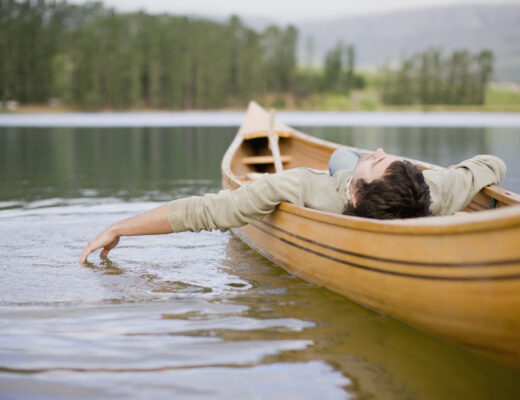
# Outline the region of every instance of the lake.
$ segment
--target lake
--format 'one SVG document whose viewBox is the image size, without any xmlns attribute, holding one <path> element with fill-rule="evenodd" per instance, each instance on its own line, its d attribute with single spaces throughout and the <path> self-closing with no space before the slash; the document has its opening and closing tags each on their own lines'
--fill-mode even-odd
<svg viewBox="0 0 520 400">
<path fill-rule="evenodd" d="M 490 360 L 459 346 L 432 336 L 290 275 L 246 246 L 228 232 L 183 233 L 161 236 L 124 238 L 105 262 L 93 254 L 87 267 L 78 265 L 77 259 L 89 239 L 112 222 L 149 209 L 171 199 L 217 191 L 220 187 L 220 160 L 236 131 L 236 127 L 193 123 L 183 127 L 51 127 L 0 126 L 0 280 L 0 399 L 170 398 L 208 399 L 279 398 L 318 399 L 512 399 L 520 396 L 520 372 Z M 389 152 L 447 166 L 479 153 L 492 153 L 505 159 L 509 172 L 502 186 L 520 193 L 520 126 L 455 127 L 367 126 L 304 126 L 300 129 L 325 139 L 369 149 L 381 146 Z"/>
</svg>

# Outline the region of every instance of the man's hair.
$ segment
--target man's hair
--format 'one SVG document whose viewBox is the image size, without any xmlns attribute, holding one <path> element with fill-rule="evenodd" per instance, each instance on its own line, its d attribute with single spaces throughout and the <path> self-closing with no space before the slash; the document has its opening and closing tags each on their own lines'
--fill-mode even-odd
<svg viewBox="0 0 520 400">
<path fill-rule="evenodd" d="M 387 168 L 382 178 L 373 181 L 369 183 L 362 179 L 358 180 L 354 189 L 357 193 L 356 207 L 350 201 L 344 214 L 370 218 L 385 219 L 422 217 L 430 215 L 429 209 L 431 201 L 429 188 L 425 181 L 421 169 L 407 161 L 398 160 L 391 163 Z"/>
</svg>

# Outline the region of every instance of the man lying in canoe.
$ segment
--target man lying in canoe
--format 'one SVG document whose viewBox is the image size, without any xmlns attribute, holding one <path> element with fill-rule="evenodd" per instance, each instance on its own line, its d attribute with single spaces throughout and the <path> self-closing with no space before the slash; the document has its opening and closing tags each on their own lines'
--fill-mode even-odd
<svg viewBox="0 0 520 400">
<path fill-rule="evenodd" d="M 117 222 L 92 239 L 87 245 L 80 257 L 80 263 L 85 262 L 89 254 L 102 248 L 101 257 L 106 257 L 109 251 L 117 245 L 121 236 L 129 236 L 218 229 L 223 230 L 244 225 L 260 219 L 274 211 L 280 202 L 285 201 L 301 206 L 329 212 L 383 219 L 421 217 L 431 215 L 447 215 L 463 209 L 481 189 L 488 185 L 501 183 L 505 175 L 506 167 L 503 161 L 496 157 L 488 155 L 477 156 L 447 169 L 422 171 L 409 162 L 386 154 L 381 148 L 373 153 L 363 153 L 359 158 L 337 151 L 331 158 L 329 165 L 330 173 L 306 168 L 298 168 L 273 174 L 265 174 L 253 183 L 233 191 L 223 190 L 216 194 L 178 199 L 144 213 Z"/>
</svg>

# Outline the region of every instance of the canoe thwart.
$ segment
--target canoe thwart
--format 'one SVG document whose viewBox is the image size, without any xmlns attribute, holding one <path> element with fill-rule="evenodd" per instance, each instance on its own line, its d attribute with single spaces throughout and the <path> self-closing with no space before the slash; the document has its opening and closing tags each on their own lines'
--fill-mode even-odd
<svg viewBox="0 0 520 400">
<path fill-rule="evenodd" d="M 255 132 L 251 132 L 243 134 L 243 138 L 244 140 L 248 140 L 260 138 L 268 138 L 268 132 L 266 131 L 259 131 Z M 277 136 L 281 138 L 287 138 L 291 137 L 291 133 L 286 131 L 276 131 Z"/>
<path fill-rule="evenodd" d="M 496 199 L 497 201 L 507 205 L 512 205 L 520 203 L 520 195 L 495 185 L 491 185 L 483 188 L 483 193 L 492 198 Z"/>
<path fill-rule="evenodd" d="M 274 157 L 269 155 L 267 156 L 255 156 L 243 157 L 241 161 L 245 164 L 249 165 L 254 164 L 273 164 L 274 162 Z M 287 155 L 281 155 L 280 158 L 282 163 L 288 163 L 292 161 L 292 157 Z"/>
</svg>

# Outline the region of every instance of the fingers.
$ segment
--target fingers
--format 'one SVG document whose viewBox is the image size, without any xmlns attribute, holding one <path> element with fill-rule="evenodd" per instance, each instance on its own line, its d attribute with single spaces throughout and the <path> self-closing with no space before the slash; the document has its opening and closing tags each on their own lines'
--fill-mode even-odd
<svg viewBox="0 0 520 400">
<path fill-rule="evenodd" d="M 84 250 L 79 259 L 79 264 L 84 264 L 87 260 L 88 256 L 96 250 L 99 248 L 92 248 L 88 245 Z M 99 258 L 106 258 L 111 248 L 105 247 L 101 253 Z"/>
<path fill-rule="evenodd" d="M 88 243 L 80 257 L 79 261 L 80 265 L 86 262 L 89 255 L 98 249 L 103 248 L 102 252 L 100 254 L 100 258 L 106 258 L 110 250 L 117 246 L 119 242 L 119 237 L 112 237 L 114 236 L 107 237 L 105 233 L 101 234 Z"/>
<path fill-rule="evenodd" d="M 105 258 L 107 257 L 109 252 L 111 248 L 105 247 L 101 253 L 100 254 L 100 258 Z"/>
<path fill-rule="evenodd" d="M 112 249 L 117 246 L 118 242 L 119 244 L 119 239 L 115 239 L 114 241 L 105 246 L 100 254 L 100 258 L 107 258 L 110 251 Z"/>
<path fill-rule="evenodd" d="M 97 246 L 92 243 L 92 241 L 90 241 L 85 248 L 82 253 L 79 260 L 79 263 L 82 264 L 86 262 L 89 255 L 101 247 L 99 246 Z"/>
<path fill-rule="evenodd" d="M 112 249 L 117 246 L 117 245 L 119 242 L 119 238 L 115 238 L 115 239 L 111 241 L 108 245 L 106 245 L 100 255 L 100 258 L 106 258 L 111 249 Z"/>
<path fill-rule="evenodd" d="M 90 250 L 90 247 L 87 245 L 80 256 L 79 261 L 80 264 L 84 264 L 87 260 L 89 254 L 90 255 L 91 254 L 93 250 Z"/>
</svg>

